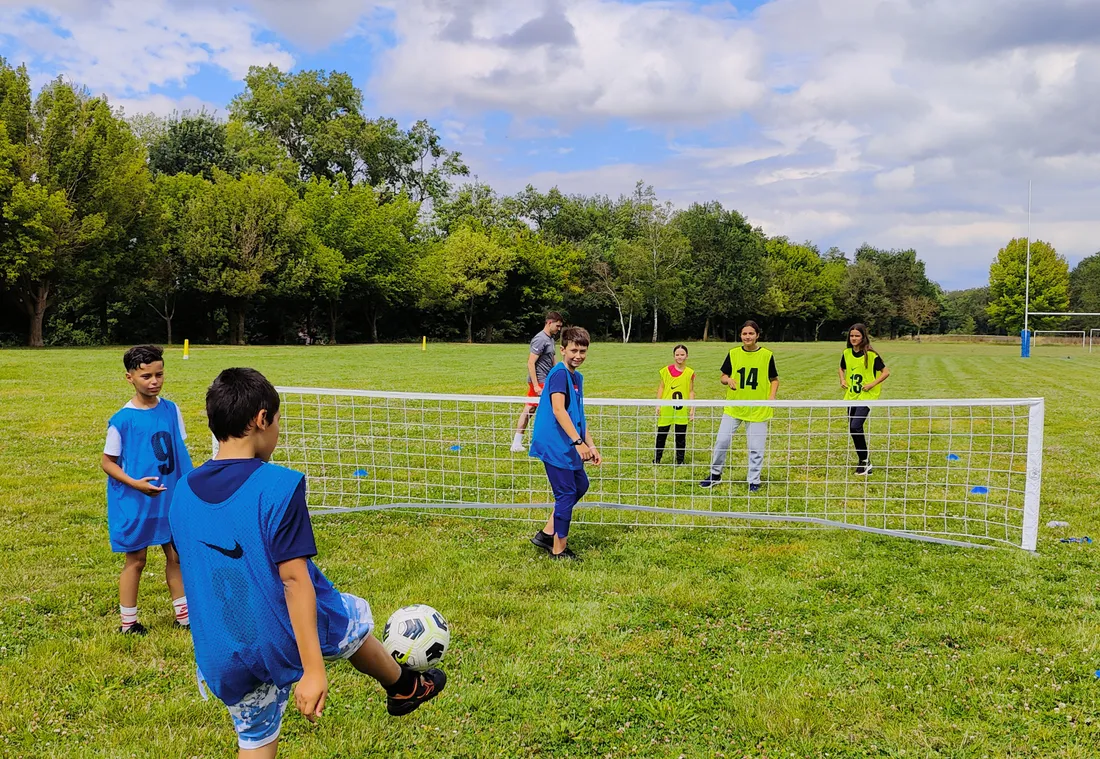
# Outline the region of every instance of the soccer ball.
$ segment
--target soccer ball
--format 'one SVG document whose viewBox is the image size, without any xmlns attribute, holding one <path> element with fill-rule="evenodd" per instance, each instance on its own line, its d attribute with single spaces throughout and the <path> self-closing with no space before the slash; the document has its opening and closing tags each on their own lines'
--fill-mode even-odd
<svg viewBox="0 0 1100 759">
<path fill-rule="evenodd" d="M 400 664 L 404 664 L 417 671 L 424 671 L 436 665 L 442 660 L 450 641 L 450 631 L 448 623 L 440 613 L 431 607 L 423 604 L 415 604 L 400 608 L 392 614 L 385 626 L 383 634 L 383 648 Z"/>
</svg>

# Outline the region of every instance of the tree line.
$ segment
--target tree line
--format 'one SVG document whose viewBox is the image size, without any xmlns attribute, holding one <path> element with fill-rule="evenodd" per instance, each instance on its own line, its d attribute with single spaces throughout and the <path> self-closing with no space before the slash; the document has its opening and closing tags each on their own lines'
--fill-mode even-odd
<svg viewBox="0 0 1100 759">
<path fill-rule="evenodd" d="M 728 338 L 745 317 L 760 321 L 771 340 L 835 339 L 849 322 L 864 321 L 880 337 L 928 332 L 1011 333 L 1022 327 L 1024 240 L 1013 240 L 995 257 L 988 287 L 946 293 L 930 279 L 915 251 L 862 246 L 851 254 L 765 234 L 738 212 L 711 201 L 677 210 L 642 182 L 618 198 L 535 189 L 506 196 L 473 179 L 459 152 L 447 148 L 427 120 L 405 128 L 392 119 L 365 115 L 361 93 L 345 73 L 253 67 L 221 120 L 205 112 L 127 117 L 87 91 L 59 78 L 32 95 L 27 69 L 0 60 L 0 342 L 36 346 L 165 341 L 283 343 L 311 335 L 329 342 L 395 340 L 419 337 L 491 341 L 527 338 L 551 307 L 607 339 Z M 1031 310 L 1100 310 L 1100 253 L 1073 269 L 1046 243 L 1032 241 Z M 1063 326 L 1068 320 L 1052 318 L 1036 322 L 1036 329 Z"/>
</svg>

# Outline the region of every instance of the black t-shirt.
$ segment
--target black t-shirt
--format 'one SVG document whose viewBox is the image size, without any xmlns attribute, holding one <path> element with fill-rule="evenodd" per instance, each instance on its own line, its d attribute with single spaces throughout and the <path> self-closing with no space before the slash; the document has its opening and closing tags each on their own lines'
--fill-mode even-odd
<svg viewBox="0 0 1100 759">
<path fill-rule="evenodd" d="M 728 376 L 732 376 L 733 370 L 729 354 L 727 354 L 721 369 L 721 373 Z M 774 359 L 774 355 L 771 355 L 769 363 L 769 380 L 777 380 L 779 376 L 776 367 Z M 742 345 L 741 350 L 747 352 Z"/>
<path fill-rule="evenodd" d="M 885 365 L 881 357 L 877 353 L 875 359 L 873 366 L 873 375 L 878 376 L 885 369 Z M 845 354 L 842 353 L 840 361 L 840 367 L 843 371 L 847 369 L 846 365 Z M 857 352 L 853 350 L 853 355 L 857 358 L 862 358 L 864 354 L 863 352 Z"/>
</svg>

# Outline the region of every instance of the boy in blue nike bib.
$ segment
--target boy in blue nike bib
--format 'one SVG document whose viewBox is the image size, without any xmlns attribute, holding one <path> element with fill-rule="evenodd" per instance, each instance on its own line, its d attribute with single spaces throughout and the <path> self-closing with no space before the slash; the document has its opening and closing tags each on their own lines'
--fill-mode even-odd
<svg viewBox="0 0 1100 759">
<path fill-rule="evenodd" d="M 328 690 L 325 662 L 344 659 L 386 687 L 388 713 L 397 716 L 409 713 L 444 689 L 447 677 L 437 668 L 421 674 L 395 662 L 372 634 L 373 618 L 367 601 L 338 591 L 311 560 L 317 552 L 305 496 L 305 477 L 300 473 L 268 462 L 278 443 L 280 398 L 273 385 L 253 369 L 228 369 L 220 373 L 207 392 L 206 405 L 210 429 L 219 442 L 218 456 L 196 469 L 181 482 L 168 515 L 190 600 L 191 628 L 200 682 L 228 706 L 237 733 L 240 757 L 274 757 L 291 687 L 296 682 L 295 704 L 310 722 L 322 714 Z"/>
<path fill-rule="evenodd" d="M 135 390 L 133 398 L 110 419 L 100 468 L 108 475 L 107 492 L 108 527 L 112 550 L 126 555 L 119 582 L 121 633 L 143 635 L 148 631 L 138 620 L 137 600 L 140 580 L 146 561 L 148 547 L 160 545 L 166 556 L 166 579 L 172 598 L 176 627 L 186 627 L 189 621 L 187 604 L 177 555 L 171 544 L 168 520 L 168 509 L 177 484 L 193 467 L 186 445 L 186 433 L 181 413 L 173 402 L 160 397 L 164 381 L 163 351 L 156 346 L 142 345 L 129 349 L 124 356 L 125 376 Z"/>
</svg>

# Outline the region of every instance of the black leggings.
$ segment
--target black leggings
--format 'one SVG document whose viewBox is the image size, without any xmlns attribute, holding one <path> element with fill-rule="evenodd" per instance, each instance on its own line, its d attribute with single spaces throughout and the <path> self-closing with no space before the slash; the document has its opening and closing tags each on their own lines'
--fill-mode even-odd
<svg viewBox="0 0 1100 759">
<path fill-rule="evenodd" d="M 676 459 L 676 464 L 683 464 L 685 456 L 687 424 L 682 425 L 676 424 L 675 429 Z M 658 426 L 656 439 L 655 462 L 660 464 L 662 457 L 671 425 Z"/>
<path fill-rule="evenodd" d="M 868 460 L 868 449 L 866 436 L 864 432 L 864 426 L 870 412 L 870 408 L 865 406 L 849 407 L 849 430 L 860 462 L 864 462 Z"/>
</svg>

